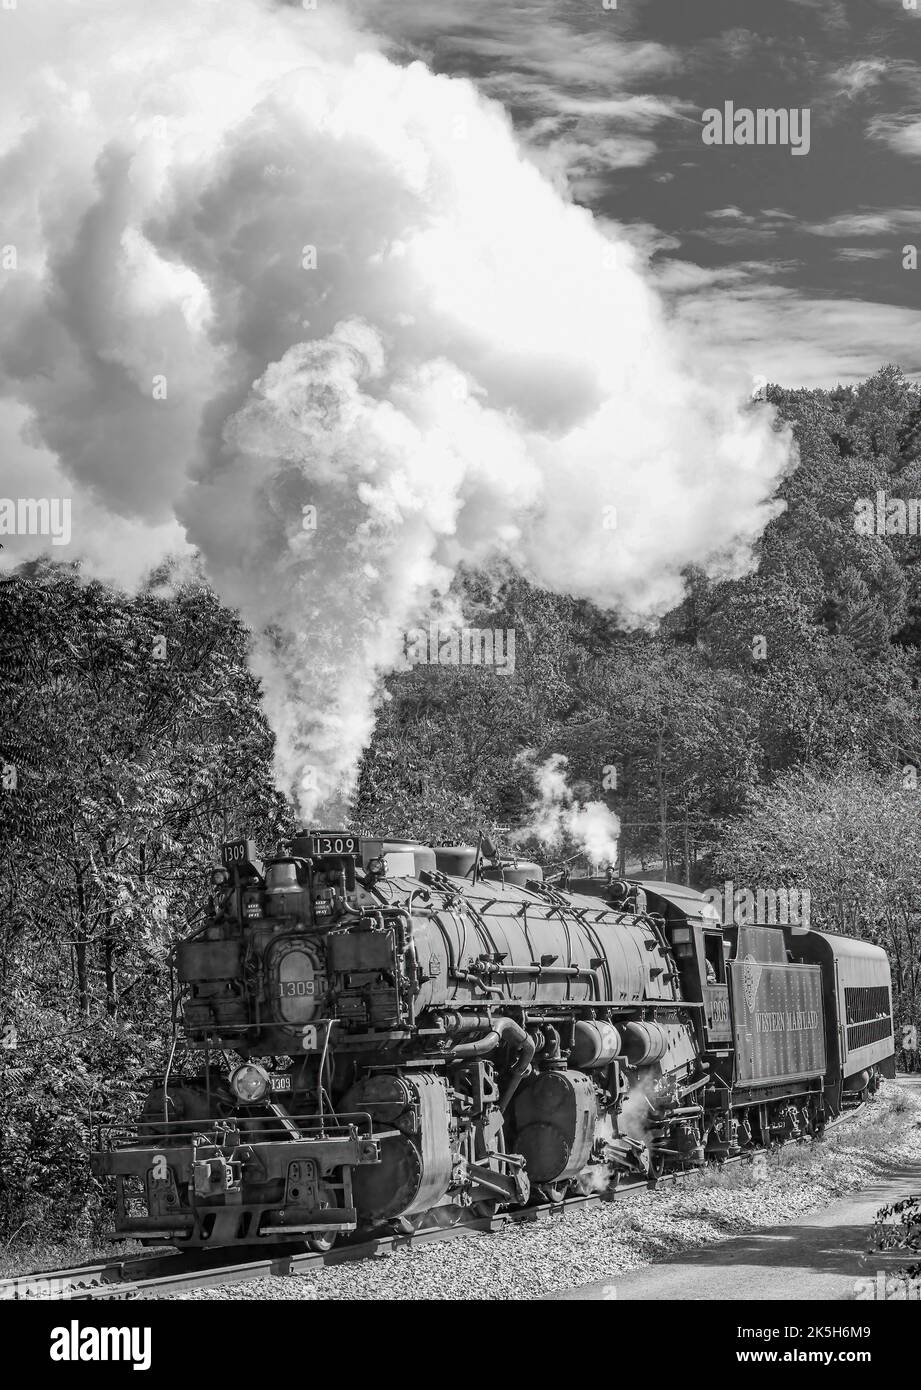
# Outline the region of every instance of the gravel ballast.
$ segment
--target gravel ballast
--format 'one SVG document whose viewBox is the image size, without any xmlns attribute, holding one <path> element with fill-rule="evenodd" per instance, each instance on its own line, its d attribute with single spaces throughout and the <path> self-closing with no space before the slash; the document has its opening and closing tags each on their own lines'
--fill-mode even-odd
<svg viewBox="0 0 921 1390">
<path fill-rule="evenodd" d="M 904 1167 L 921 1163 L 921 1096 L 890 1082 L 875 1100 L 841 1122 L 822 1143 L 790 1146 L 750 1163 L 690 1175 L 680 1181 L 552 1219 L 511 1224 L 492 1234 L 475 1233 L 292 1277 L 260 1278 L 241 1284 L 197 1290 L 178 1296 L 186 1300 L 313 1300 L 528 1299 L 616 1276 L 686 1250 L 800 1217 Z"/>
</svg>

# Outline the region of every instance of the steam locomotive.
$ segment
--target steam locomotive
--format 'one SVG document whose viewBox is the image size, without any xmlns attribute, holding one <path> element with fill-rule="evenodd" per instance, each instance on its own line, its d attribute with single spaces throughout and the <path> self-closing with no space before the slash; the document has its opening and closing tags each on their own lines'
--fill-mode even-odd
<svg viewBox="0 0 921 1390">
<path fill-rule="evenodd" d="M 360 839 L 347 832 L 309 831 L 295 837 L 284 854 L 261 863 L 251 840 L 225 842 L 202 926 L 174 949 L 175 1039 L 167 1073 L 155 1079 L 135 1131 L 126 1139 L 110 1135 L 91 1156 L 95 1173 L 116 1178 L 116 1238 L 165 1239 L 180 1247 L 247 1247 L 294 1241 L 322 1251 L 348 1233 L 415 1226 L 608 1188 L 626 1174 L 648 1179 L 789 1139 L 820 1135 L 829 1118 L 894 1072 L 891 984 L 887 955 L 871 944 L 823 932 L 757 925 L 725 926 L 704 896 L 681 885 L 578 879 L 565 892 L 532 864 L 461 846 L 434 848 L 414 842 Z"/>
</svg>

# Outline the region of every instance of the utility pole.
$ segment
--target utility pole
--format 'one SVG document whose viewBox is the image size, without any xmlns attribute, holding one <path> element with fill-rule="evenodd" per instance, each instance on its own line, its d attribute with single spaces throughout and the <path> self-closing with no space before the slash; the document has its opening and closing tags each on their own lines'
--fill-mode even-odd
<svg viewBox="0 0 921 1390">
<path fill-rule="evenodd" d="M 663 879 L 667 879 L 668 867 L 667 812 L 667 807 L 663 763 L 663 734 L 660 726 L 657 738 L 657 773 L 659 804 L 660 843 Z"/>
</svg>

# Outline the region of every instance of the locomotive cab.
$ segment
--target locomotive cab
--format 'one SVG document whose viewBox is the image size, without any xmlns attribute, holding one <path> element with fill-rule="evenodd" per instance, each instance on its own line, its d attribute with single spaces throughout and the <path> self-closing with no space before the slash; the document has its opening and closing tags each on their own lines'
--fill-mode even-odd
<svg viewBox="0 0 921 1390">
<path fill-rule="evenodd" d="M 699 893 L 682 885 L 646 880 L 640 884 L 646 894 L 650 910 L 662 916 L 680 977 L 682 994 L 687 1001 L 697 1005 L 697 1025 L 702 1051 L 727 1056 L 732 1037 L 724 934 L 716 909 Z"/>
</svg>

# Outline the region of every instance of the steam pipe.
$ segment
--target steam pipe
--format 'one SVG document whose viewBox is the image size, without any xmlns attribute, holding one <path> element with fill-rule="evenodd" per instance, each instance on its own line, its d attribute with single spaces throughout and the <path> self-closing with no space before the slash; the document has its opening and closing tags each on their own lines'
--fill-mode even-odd
<svg viewBox="0 0 921 1390">
<path fill-rule="evenodd" d="M 456 968 L 452 971 L 452 978 L 455 980 L 461 980 L 481 989 L 487 995 L 493 994 L 499 996 L 500 1000 L 504 998 L 502 990 L 495 986 L 487 985 L 479 976 L 468 971 L 460 970 Z"/>
<path fill-rule="evenodd" d="M 522 1049 L 515 1063 L 506 1086 L 499 1099 L 499 1110 L 504 1114 L 521 1081 L 528 1072 L 536 1049 L 536 1042 L 516 1024 L 514 1028 L 516 1033 L 521 1035 Z"/>
<path fill-rule="evenodd" d="M 522 1080 L 529 1069 L 536 1050 L 536 1043 L 521 1026 L 509 1017 L 503 1016 L 492 1019 L 490 1031 L 480 1040 L 456 1045 L 449 1055 L 452 1060 L 483 1057 L 492 1053 L 505 1038 L 519 1044 L 520 1050 L 499 1101 L 499 1109 L 504 1113 Z"/>
<path fill-rule="evenodd" d="M 452 1050 L 451 1059 L 458 1059 L 481 1058 L 492 1052 L 496 1047 L 500 1039 L 498 1034 L 494 1029 L 482 1039 L 457 1046 Z"/>
<path fill-rule="evenodd" d="M 462 1013 L 458 1011 L 450 1010 L 441 1014 L 441 1022 L 445 1033 L 451 1035 L 459 1033 L 489 1030 L 492 1026 L 492 1020 L 488 1012 L 484 1010 L 474 1013 Z"/>
<path fill-rule="evenodd" d="M 452 1060 L 484 1056 L 494 1051 L 505 1036 L 510 1034 L 515 1041 L 522 1045 L 530 1041 L 526 1032 L 511 1018 L 501 1016 L 490 1020 L 490 1031 L 480 1040 L 455 1045 L 450 1054 Z"/>
</svg>

